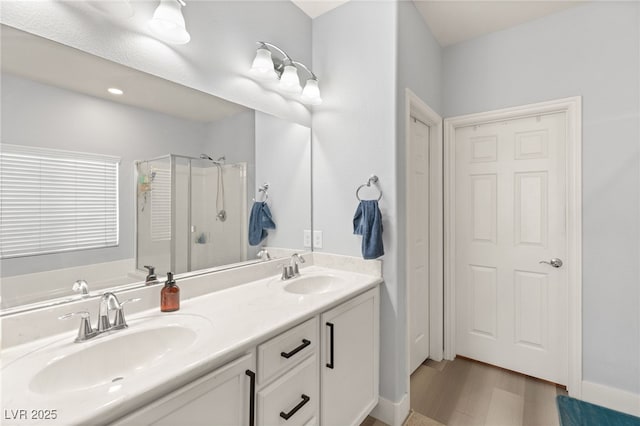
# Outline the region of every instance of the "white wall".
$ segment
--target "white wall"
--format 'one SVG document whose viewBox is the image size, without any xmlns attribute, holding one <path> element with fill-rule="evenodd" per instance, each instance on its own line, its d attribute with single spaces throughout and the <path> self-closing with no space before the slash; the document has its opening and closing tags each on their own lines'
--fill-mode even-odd
<svg viewBox="0 0 640 426">
<path fill-rule="evenodd" d="M 444 52 L 444 109 L 446 117 L 577 95 L 583 95 L 583 379 L 640 394 L 640 179 L 640 90 L 640 5 L 636 2 L 595 2 L 580 6 L 510 29 L 446 48 Z"/>
<path fill-rule="evenodd" d="M 256 164 L 256 175 L 254 191 L 249 193 L 248 198 L 252 200 L 257 197 L 262 200 L 263 194 L 257 194 L 257 188 L 267 182 L 270 186 L 268 190 L 269 198 L 268 203 L 277 229 L 268 230 L 268 236 L 261 245 L 280 248 L 289 248 L 303 251 L 303 231 L 311 228 L 311 195 L 309 191 L 311 184 L 311 130 L 307 127 L 256 111 L 255 116 L 256 139 L 255 144 L 255 155 L 258 160 Z M 252 208 L 252 203 L 248 202 L 248 209 Z"/>
<path fill-rule="evenodd" d="M 182 10 L 192 39 L 188 44 L 178 46 L 168 45 L 150 36 L 146 24 L 158 4 L 158 0 L 143 0 L 131 2 L 136 13 L 131 19 L 117 19 L 105 16 L 84 2 L 44 0 L 31 2 L 19 1 L 1 1 L 0 6 L 0 23 L 42 36 L 133 68 L 153 74 L 252 108 L 308 125 L 310 121 L 309 111 L 303 105 L 263 88 L 247 76 L 255 53 L 257 40 L 269 41 L 278 45 L 298 61 L 309 64 L 311 59 L 311 19 L 290 1 L 192 1 Z"/>
<path fill-rule="evenodd" d="M 2 73 L 2 100 L 1 135 L 3 143 L 36 146 L 117 156 L 121 158 L 119 182 L 120 242 L 118 247 L 37 256 L 37 261 L 32 257 L 5 259 L 1 262 L 2 277 L 130 258 L 134 257 L 135 222 L 134 193 L 134 161 L 155 157 L 173 152 L 180 146 L 180 154 L 198 156 L 205 138 L 205 125 L 73 92 Z"/>
<path fill-rule="evenodd" d="M 314 109 L 312 124 L 313 134 L 314 229 L 323 231 L 324 237 L 323 251 L 361 257 L 361 237 L 353 235 L 352 218 L 358 203 L 354 191 L 373 174 L 377 174 L 384 196 L 380 202 L 383 218 L 385 255 L 383 268 L 385 281 L 381 293 L 381 347 L 380 396 L 392 401 L 399 401 L 405 391 L 406 381 L 404 374 L 404 317 L 401 311 L 397 274 L 397 231 L 395 149 L 396 131 L 396 106 L 397 4 L 393 2 L 375 2 L 351 1 L 313 20 L 313 69 L 321 78 L 324 103 Z"/>
</svg>

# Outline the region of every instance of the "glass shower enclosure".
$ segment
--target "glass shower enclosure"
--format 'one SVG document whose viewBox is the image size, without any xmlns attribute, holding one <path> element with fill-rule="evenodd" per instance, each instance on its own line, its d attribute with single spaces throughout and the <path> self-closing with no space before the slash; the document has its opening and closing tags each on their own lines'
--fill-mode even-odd
<svg viewBox="0 0 640 426">
<path fill-rule="evenodd" d="M 222 161 L 217 161 L 174 154 L 136 162 L 137 182 L 136 237 L 136 268 L 143 271 L 145 266 L 155 266 L 158 275 L 163 275 L 167 272 L 180 273 L 245 261 L 247 257 L 247 163 L 226 164 Z"/>
</svg>

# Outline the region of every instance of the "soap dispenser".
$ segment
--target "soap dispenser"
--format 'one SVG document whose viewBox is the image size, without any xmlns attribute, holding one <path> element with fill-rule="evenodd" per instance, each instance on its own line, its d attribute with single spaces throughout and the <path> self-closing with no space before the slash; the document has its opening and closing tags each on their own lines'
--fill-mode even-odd
<svg viewBox="0 0 640 426">
<path fill-rule="evenodd" d="M 161 291 L 161 312 L 170 312 L 179 310 L 180 306 L 180 290 L 173 278 L 173 273 L 168 271 L 167 276 L 167 280 L 164 286 Z"/>
</svg>

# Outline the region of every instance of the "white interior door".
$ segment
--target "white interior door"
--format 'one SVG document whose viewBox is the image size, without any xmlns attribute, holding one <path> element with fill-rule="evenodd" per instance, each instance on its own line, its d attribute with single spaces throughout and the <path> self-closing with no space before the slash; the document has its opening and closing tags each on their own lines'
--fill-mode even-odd
<svg viewBox="0 0 640 426">
<path fill-rule="evenodd" d="M 458 128 L 455 132 L 455 216 L 453 220 L 455 243 L 456 353 L 468 357 L 561 384 L 567 384 L 568 291 L 566 269 L 539 262 L 567 258 L 566 194 L 566 113 L 551 114 Z"/>
<path fill-rule="evenodd" d="M 411 118 L 408 159 L 408 177 L 407 181 L 408 191 L 407 212 L 408 210 L 407 237 L 409 241 L 407 260 L 409 303 L 409 319 L 410 373 L 416 370 L 419 366 L 429 355 L 429 215 L 429 154 L 430 128 L 419 120 Z"/>
</svg>

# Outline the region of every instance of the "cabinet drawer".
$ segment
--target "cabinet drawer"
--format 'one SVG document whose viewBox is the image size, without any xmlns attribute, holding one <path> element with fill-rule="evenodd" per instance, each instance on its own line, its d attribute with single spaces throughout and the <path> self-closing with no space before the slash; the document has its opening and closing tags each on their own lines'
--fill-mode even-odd
<svg viewBox="0 0 640 426">
<path fill-rule="evenodd" d="M 318 335 L 318 319 L 315 317 L 291 329 L 258 346 L 258 381 L 260 385 L 264 385 L 276 376 L 282 373 L 298 363 L 312 353 L 316 353 L 317 349 Z"/>
<path fill-rule="evenodd" d="M 300 364 L 265 388 L 258 392 L 257 398 L 258 426 L 303 426 L 316 424 L 319 407 L 319 370 L 315 353 Z"/>
</svg>

